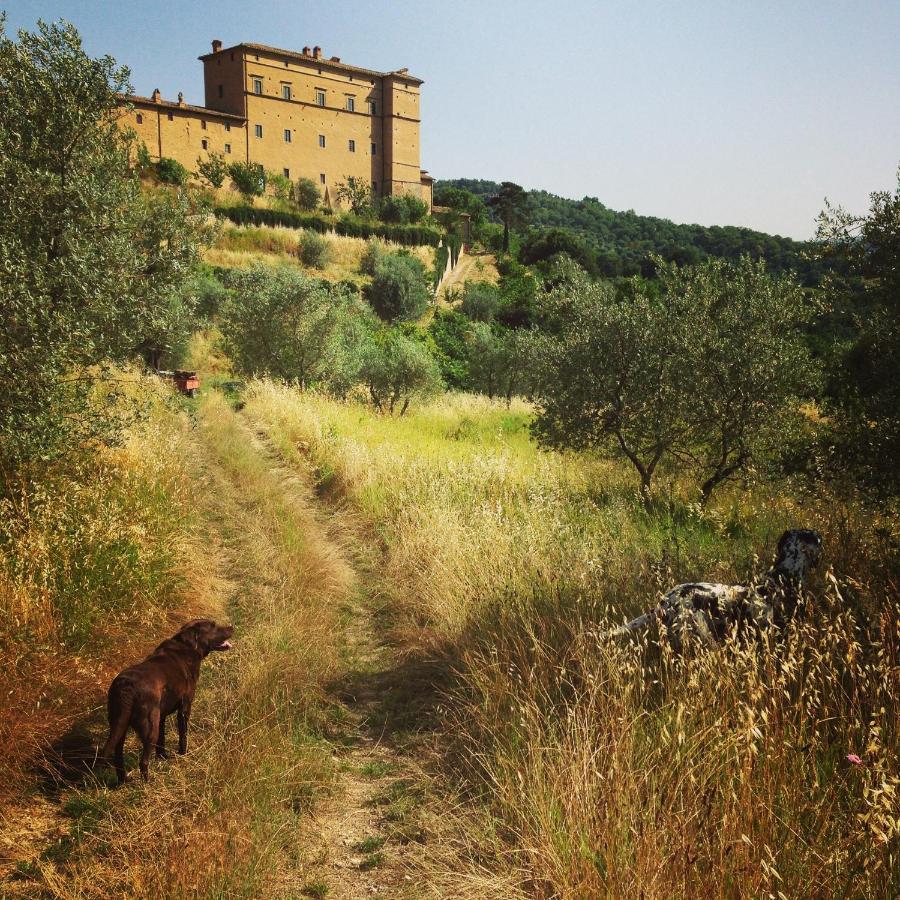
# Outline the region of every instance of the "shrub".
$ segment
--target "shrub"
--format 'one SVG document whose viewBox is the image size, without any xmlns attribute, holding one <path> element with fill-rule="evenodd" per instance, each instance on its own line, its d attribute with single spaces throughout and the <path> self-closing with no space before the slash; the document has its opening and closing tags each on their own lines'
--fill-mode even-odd
<svg viewBox="0 0 900 900">
<path fill-rule="evenodd" d="M 327 267 L 331 254 L 331 249 L 327 241 L 317 231 L 307 230 L 301 235 L 298 246 L 298 256 L 303 264 L 312 268 L 323 269 Z"/>
<path fill-rule="evenodd" d="M 383 241 L 377 238 L 370 238 L 367 242 L 366 247 L 362 255 L 360 262 L 360 272 L 365 275 L 374 276 L 377 266 L 388 254 L 388 250 Z"/>
<path fill-rule="evenodd" d="M 267 185 L 275 199 L 284 203 L 290 203 L 293 199 L 293 183 L 288 177 L 281 173 L 270 171 L 266 173 Z"/>
<path fill-rule="evenodd" d="M 435 356 L 442 377 L 448 387 L 458 390 L 465 390 L 469 388 L 470 346 L 472 335 L 472 322 L 455 310 L 446 310 L 438 309 L 428 328 L 428 333 L 433 343 Z"/>
<path fill-rule="evenodd" d="M 431 298 L 426 282 L 424 268 L 416 258 L 398 255 L 386 256 L 376 268 L 372 284 L 366 289 L 366 298 L 381 318 L 389 321 L 417 319 L 424 312 Z"/>
<path fill-rule="evenodd" d="M 376 236 L 392 242 L 408 246 L 437 246 L 442 237 L 440 230 L 427 225 L 392 225 L 365 220 L 348 215 L 343 216 L 335 222 L 331 218 L 320 215 L 307 215 L 276 210 L 243 206 L 231 207 L 217 207 L 214 213 L 237 224 L 250 224 L 313 229 L 322 233 L 332 229 L 337 233 L 345 236 L 367 238 Z"/>
<path fill-rule="evenodd" d="M 471 320 L 480 322 L 489 323 L 495 319 L 501 302 L 500 293 L 497 287 L 488 283 L 467 282 L 464 287 L 460 311 Z"/>
<path fill-rule="evenodd" d="M 297 204 L 301 210 L 309 212 L 315 211 L 321 202 L 322 196 L 319 186 L 311 178 L 300 178 L 296 183 L 294 192 Z"/>
<path fill-rule="evenodd" d="M 240 162 L 234 162 L 228 168 L 228 174 L 243 197 L 249 200 L 264 193 L 266 185 L 266 174 L 262 165 L 258 163 Z"/>
<path fill-rule="evenodd" d="M 419 198 L 406 194 L 386 196 L 381 201 L 379 212 L 380 217 L 384 222 L 403 224 L 418 223 L 428 214 L 428 205 Z"/>
<path fill-rule="evenodd" d="M 210 153 L 208 159 L 204 160 L 198 157 L 197 166 L 197 172 L 201 179 L 207 183 L 211 187 L 217 189 L 223 185 L 228 173 L 228 167 L 224 155 L 216 153 Z"/>
<path fill-rule="evenodd" d="M 163 157 L 156 163 L 156 173 L 159 180 L 164 183 L 179 186 L 184 186 L 187 182 L 190 176 L 190 172 L 178 161 L 167 157 Z"/>
</svg>

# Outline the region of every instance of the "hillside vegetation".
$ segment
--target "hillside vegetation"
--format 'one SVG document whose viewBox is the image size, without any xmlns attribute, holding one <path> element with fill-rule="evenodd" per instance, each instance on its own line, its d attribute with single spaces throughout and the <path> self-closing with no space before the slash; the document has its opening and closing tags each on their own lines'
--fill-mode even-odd
<svg viewBox="0 0 900 900">
<path fill-rule="evenodd" d="M 583 240 L 599 273 L 608 276 L 649 275 L 654 271 L 651 259 L 653 255 L 682 264 L 696 263 L 710 257 L 736 260 L 743 254 L 764 259 L 773 271 L 780 272 L 791 270 L 798 272 L 804 284 L 818 284 L 825 268 L 809 254 L 809 244 L 739 226 L 706 226 L 674 223 L 670 220 L 623 211 L 612 210 L 595 197 L 585 197 L 580 200 L 564 198 L 542 190 L 530 190 L 528 194 L 528 222 L 536 230 L 565 229 Z M 484 200 L 497 195 L 501 185 L 489 180 L 460 178 L 436 181 L 435 192 L 438 199 L 445 188 L 452 188 L 467 191 Z"/>
</svg>

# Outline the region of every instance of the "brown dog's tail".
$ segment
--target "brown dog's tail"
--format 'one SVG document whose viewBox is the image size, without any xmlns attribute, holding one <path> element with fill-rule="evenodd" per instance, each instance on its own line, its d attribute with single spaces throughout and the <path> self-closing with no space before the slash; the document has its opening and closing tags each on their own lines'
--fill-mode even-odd
<svg viewBox="0 0 900 900">
<path fill-rule="evenodd" d="M 110 688 L 107 705 L 110 734 L 101 752 L 101 756 L 107 760 L 111 758 L 118 744 L 122 742 L 129 727 L 134 699 L 134 692 L 132 686 L 123 684 L 116 678 Z"/>
</svg>

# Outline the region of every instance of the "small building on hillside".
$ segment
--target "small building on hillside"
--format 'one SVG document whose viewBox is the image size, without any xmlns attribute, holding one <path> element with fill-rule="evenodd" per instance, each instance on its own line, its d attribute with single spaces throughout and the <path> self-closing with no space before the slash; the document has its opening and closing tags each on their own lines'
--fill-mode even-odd
<svg viewBox="0 0 900 900">
<path fill-rule="evenodd" d="M 204 66 L 205 106 L 187 105 L 180 94 L 177 101 L 163 99 L 158 89 L 149 97 L 133 95 L 123 98 L 127 105 L 120 123 L 135 131 L 153 159 L 172 157 L 191 171 L 212 152 L 224 155 L 226 161 L 255 162 L 294 181 L 302 177 L 312 178 L 320 186 L 323 196 L 334 196 L 334 186 L 352 175 L 370 183 L 377 196 L 412 194 L 432 205 L 433 178 L 420 168 L 420 92 L 423 82 L 404 69 L 380 72 L 346 64 L 338 57 L 324 58 L 320 47 L 295 52 L 247 42 L 226 48 L 215 39 L 211 53 L 199 57 Z"/>
</svg>

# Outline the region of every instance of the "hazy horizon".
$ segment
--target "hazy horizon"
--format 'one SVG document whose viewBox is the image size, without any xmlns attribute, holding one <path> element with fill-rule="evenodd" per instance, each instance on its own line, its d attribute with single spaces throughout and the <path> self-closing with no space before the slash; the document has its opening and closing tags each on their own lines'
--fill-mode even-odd
<svg viewBox="0 0 900 900">
<path fill-rule="evenodd" d="M 550 8 L 539 2 L 479 4 L 466 0 L 444 8 L 413 2 L 395 3 L 374 15 L 372 5 L 346 0 L 308 2 L 299 16 L 296 5 L 277 0 L 252 10 L 232 0 L 209 4 L 160 2 L 151 7 L 128 0 L 117 3 L 34 0 L 7 4 L 8 30 L 33 29 L 38 18 L 72 20 L 92 56 L 108 53 L 130 68 L 135 92 L 149 95 L 156 86 L 170 99 L 182 90 L 189 102 L 203 104 L 202 68 L 197 59 L 217 37 L 227 45 L 249 40 L 293 49 L 315 44 L 353 64 L 383 70 L 405 67 L 423 80 L 421 165 L 435 177 L 507 180 L 572 199 L 594 196 L 609 208 L 701 225 L 737 225 L 803 239 L 811 236 L 825 197 L 857 213 L 866 210 L 870 191 L 895 187 L 900 148 L 900 3 L 879 0 L 853 5 L 840 2 L 753 3 L 753 8 L 710 2 L 571 2 Z"/>
</svg>

